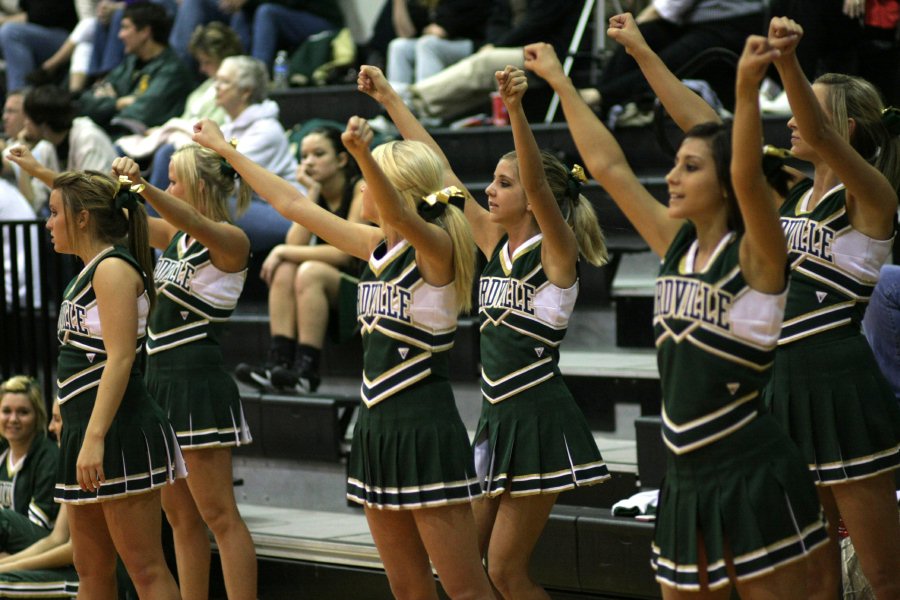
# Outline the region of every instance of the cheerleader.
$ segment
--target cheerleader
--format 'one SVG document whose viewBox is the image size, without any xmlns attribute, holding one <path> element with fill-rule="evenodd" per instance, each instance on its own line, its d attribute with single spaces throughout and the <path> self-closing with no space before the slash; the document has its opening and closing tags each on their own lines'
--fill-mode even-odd
<svg viewBox="0 0 900 600">
<path fill-rule="evenodd" d="M 256 556 L 250 533 L 240 515 L 233 492 L 232 448 L 251 442 L 236 383 L 225 368 L 219 340 L 244 286 L 251 246 L 247 235 L 230 221 L 227 202 L 235 191 L 235 171 L 218 155 L 193 143 L 181 148 L 171 157 L 167 192 L 145 183 L 137 164 L 126 156 L 113 161 L 113 173 L 132 182 L 162 218 L 150 219 L 150 244 L 163 251 L 154 273 L 158 302 L 150 317 L 147 347 L 147 388 L 169 415 L 191 475 L 162 490 L 162 503 L 173 532 L 180 587 L 183 600 L 203 600 L 209 596 L 210 544 L 207 527 L 212 531 L 220 555 L 227 594 L 232 600 L 256 598 L 257 582 Z M 249 204 L 251 192 L 248 186 L 238 186 L 238 214 Z"/>
<path fill-rule="evenodd" d="M 450 203 L 454 193 L 440 191 L 443 174 L 440 161 L 423 143 L 392 142 L 369 151 L 373 134 L 365 120 L 353 116 L 341 138 L 350 154 L 355 158 L 364 176 L 362 216 L 379 227 L 348 222 L 298 194 L 295 188 L 232 149 L 213 122 L 205 120 L 196 126 L 194 140 L 222 154 L 246 181 L 279 212 L 346 253 L 368 261 L 359 282 L 357 308 L 363 338 L 364 362 L 360 414 L 354 431 L 348 468 L 347 498 L 362 505 L 395 597 L 438 599 L 430 564 L 433 564 L 449 597 L 491 599 L 492 593 L 478 555 L 476 531 L 470 503 L 480 495 L 467 435 L 455 405 L 449 378 L 447 352 L 452 346 L 458 312 L 469 307 L 474 255 L 471 233 L 460 210 Z"/>
<path fill-rule="evenodd" d="M 763 37 L 753 36 L 748 41 L 739 65 L 733 162 L 727 129 L 717 122 L 698 125 L 689 130 L 666 177 L 670 195 L 668 208 L 657 202 L 639 182 L 614 139 L 579 96 L 549 45 L 536 44 L 525 47 L 525 66 L 544 78 L 558 94 L 581 156 L 587 157 L 589 170 L 607 190 L 654 252 L 663 257 L 656 287 L 654 323 L 663 395 L 663 438 L 667 448 L 667 472 L 660 498 L 651 560 L 665 598 L 725 598 L 732 583 L 743 598 L 805 598 L 807 557 L 828 540 L 820 507 L 797 450 L 769 416 L 758 416 L 761 390 L 772 361 L 786 296 L 784 242 L 769 188 L 762 173 L 761 130 L 757 104 L 758 86 L 775 53 Z"/>
</svg>

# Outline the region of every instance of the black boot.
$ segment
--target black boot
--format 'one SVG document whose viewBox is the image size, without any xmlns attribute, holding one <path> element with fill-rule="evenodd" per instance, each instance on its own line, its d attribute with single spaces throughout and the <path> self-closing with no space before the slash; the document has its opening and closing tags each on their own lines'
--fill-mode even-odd
<svg viewBox="0 0 900 600">
<path fill-rule="evenodd" d="M 271 375 L 271 379 L 274 386 L 282 389 L 294 391 L 301 394 L 315 392 L 319 387 L 321 380 L 319 373 L 319 365 L 321 350 L 305 344 L 300 344 L 296 346 L 294 363 L 290 368 L 278 366 L 273 369 Z"/>
<path fill-rule="evenodd" d="M 239 363 L 235 369 L 235 375 L 238 380 L 249 384 L 264 387 L 274 387 L 272 376 L 275 369 L 288 367 L 295 361 L 294 352 L 296 345 L 295 340 L 282 336 L 273 336 L 266 360 L 263 365 L 253 365 L 246 363 Z"/>
</svg>

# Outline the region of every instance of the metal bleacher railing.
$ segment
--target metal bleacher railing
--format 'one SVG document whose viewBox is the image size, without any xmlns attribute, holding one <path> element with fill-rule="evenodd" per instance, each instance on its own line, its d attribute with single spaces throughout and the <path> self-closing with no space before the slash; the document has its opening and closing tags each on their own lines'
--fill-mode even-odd
<svg viewBox="0 0 900 600">
<path fill-rule="evenodd" d="M 56 393 L 55 378 L 55 366 L 57 349 L 56 326 L 59 303 L 65 284 L 76 271 L 75 260 L 69 256 L 61 256 L 53 251 L 43 220 L 0 222 L 0 256 L 2 260 L 4 277 L 0 278 L 0 375 L 4 379 L 17 374 L 30 375 L 40 382 L 48 408 Z"/>
</svg>

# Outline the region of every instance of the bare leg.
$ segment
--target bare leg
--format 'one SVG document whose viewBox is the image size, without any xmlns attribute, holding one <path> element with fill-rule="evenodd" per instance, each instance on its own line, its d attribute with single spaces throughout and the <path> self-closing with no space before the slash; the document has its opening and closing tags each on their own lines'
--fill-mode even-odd
<svg viewBox="0 0 900 600">
<path fill-rule="evenodd" d="M 268 299 L 268 305 L 270 320 L 270 334 L 296 339 L 296 301 L 293 286 L 293 282 L 298 270 L 298 264 L 287 262 L 282 262 L 275 268 L 269 288 Z"/>
<path fill-rule="evenodd" d="M 708 562 L 706 554 L 705 545 L 702 534 L 698 531 L 698 572 L 701 590 L 696 592 L 678 590 L 672 587 L 665 585 L 661 585 L 663 600 L 728 600 L 730 597 L 731 588 L 728 584 L 722 588 L 715 590 L 709 590 L 708 570 L 707 568 Z M 733 575 L 732 566 L 730 556 L 726 556 L 726 560 L 729 576 Z"/>
<path fill-rule="evenodd" d="M 367 507 L 365 511 L 370 530 L 385 568 L 394 597 L 398 600 L 437 600 L 438 596 L 427 553 L 421 540 L 411 511 L 396 511 L 372 509 Z"/>
<path fill-rule="evenodd" d="M 323 345 L 327 329 L 330 308 L 337 301 L 340 279 L 340 272 L 337 268 L 319 261 L 306 261 L 297 270 L 294 285 L 297 313 L 296 318 L 299 334 L 299 343 L 321 349 Z"/>
<path fill-rule="evenodd" d="M 514 498 L 508 493 L 501 495 L 487 551 L 489 575 L 492 583 L 506 600 L 549 600 L 547 593 L 530 578 L 529 566 L 532 553 L 559 494 L 544 494 Z"/>
<path fill-rule="evenodd" d="M 500 504 L 500 497 L 490 498 L 484 497 L 473 502 L 472 506 L 477 528 L 480 556 L 484 557 L 487 552 L 488 546 Z"/>
<path fill-rule="evenodd" d="M 809 563 L 815 562 L 816 555 L 827 554 L 828 550 L 827 546 L 822 546 L 813 551 L 809 556 L 783 566 L 772 573 L 740 583 L 736 583 L 736 587 L 740 596 L 743 600 L 781 600 L 787 598 L 807 598 L 808 579 L 807 575 Z"/>
<path fill-rule="evenodd" d="M 116 551 L 108 530 L 102 509 L 99 504 L 88 504 L 82 505 L 68 504 L 67 509 L 75 566 L 79 576 L 79 587 L 78 598 L 89 600 L 115 600 L 117 595 L 116 566 Z"/>
<path fill-rule="evenodd" d="M 829 541 L 821 552 L 814 553 L 807 562 L 808 584 L 808 598 L 818 600 L 835 600 L 839 595 L 841 586 L 840 563 L 840 553 L 837 528 L 840 515 L 832 491 L 832 486 L 817 486 L 817 490 L 827 522 L 829 537 Z"/>
<path fill-rule="evenodd" d="M 833 495 L 855 547 L 862 570 L 879 600 L 900 600 L 900 532 L 900 521 L 898 517 L 898 508 L 894 491 L 894 472 L 887 472 L 876 476 L 846 483 L 830 486 Z"/>
<path fill-rule="evenodd" d="M 232 452 L 230 448 L 213 448 L 200 450 L 185 450 L 184 454 L 190 473 L 186 483 L 203 519 L 209 527 L 215 538 L 221 560 L 226 590 L 229 600 L 255 600 L 257 592 L 257 569 L 255 549 L 250 533 L 238 510 L 233 490 Z"/>
<path fill-rule="evenodd" d="M 209 593 L 210 554 L 210 544 L 206 527 L 190 493 L 186 480 L 180 478 L 172 485 L 165 486 L 161 492 L 162 505 L 168 521 L 172 527 L 181 596 L 183 600 L 207 600 Z M 195 474 L 191 470 L 191 478 Z"/>
<path fill-rule="evenodd" d="M 442 586 L 449 597 L 455 600 L 493 599 L 494 597 L 479 555 L 475 522 L 470 504 L 457 504 L 448 506 L 420 509 L 412 511 L 418 532 L 439 575 Z"/>
<path fill-rule="evenodd" d="M 101 503 L 111 539 L 124 564 L 141 600 L 178 600 L 180 596 L 177 586 L 165 562 L 161 542 L 161 521 L 162 515 L 159 491 L 152 491 Z"/>
</svg>

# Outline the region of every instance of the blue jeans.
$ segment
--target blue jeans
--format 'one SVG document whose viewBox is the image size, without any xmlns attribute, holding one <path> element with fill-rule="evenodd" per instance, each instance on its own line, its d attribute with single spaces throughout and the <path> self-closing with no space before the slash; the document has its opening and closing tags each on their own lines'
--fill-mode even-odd
<svg viewBox="0 0 900 600">
<path fill-rule="evenodd" d="M 6 92 L 18 91 L 25 87 L 27 75 L 36 69 L 59 49 L 69 36 L 69 32 L 63 29 L 46 27 L 25 22 L 7 22 L 0 27 L 0 47 L 6 62 Z"/>
<path fill-rule="evenodd" d="M 250 31 L 242 11 L 238 11 L 232 15 L 219 10 L 218 0 L 182 0 L 177 10 L 169 40 L 169 44 L 187 66 L 193 70 L 197 70 L 197 64 L 188 49 L 190 39 L 196 27 L 214 21 L 218 21 L 229 24 L 238 34 L 246 51 L 250 45 Z"/>
<path fill-rule="evenodd" d="M 95 77 L 102 77 L 121 63 L 124 57 L 124 46 L 118 37 L 118 33 L 123 15 L 123 10 L 119 9 L 113 13 L 108 24 L 104 25 L 98 22 L 95 31 L 93 48 L 89 65 L 88 74 Z"/>
<path fill-rule="evenodd" d="M 885 265 L 882 269 L 878 283 L 875 288 L 863 321 L 863 327 L 877 361 L 883 373 L 895 392 L 896 397 L 900 402 L 900 265 Z"/>
<path fill-rule="evenodd" d="M 269 3 L 264 3 L 259 6 L 253 15 L 251 55 L 271 67 L 278 47 L 285 47 L 292 52 L 308 37 L 318 32 L 338 28 L 334 24 L 321 17 L 307 11 L 288 8 L 283 6 Z"/>
</svg>

